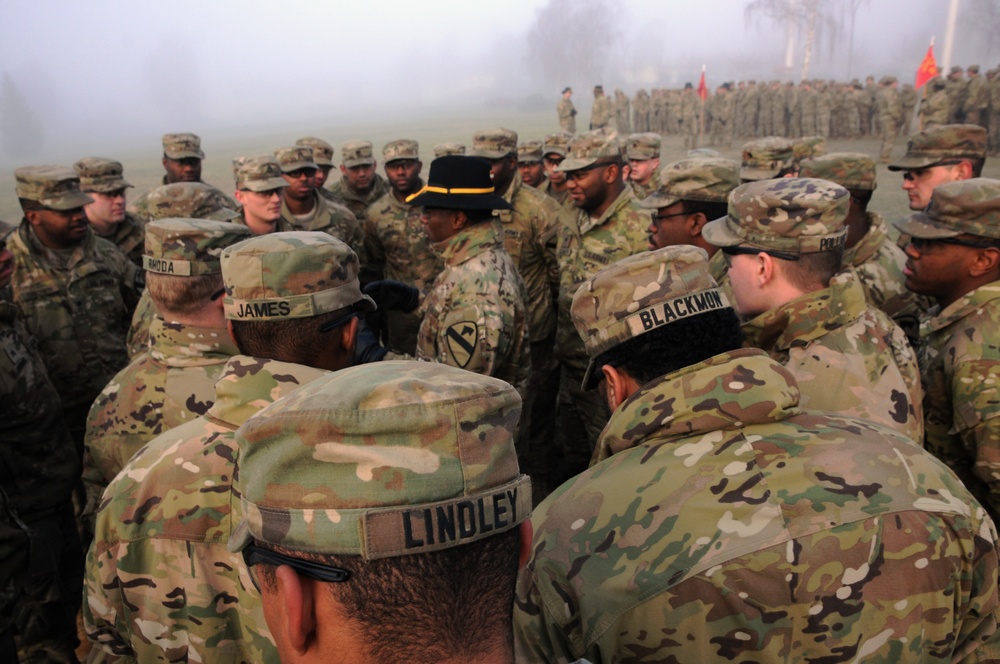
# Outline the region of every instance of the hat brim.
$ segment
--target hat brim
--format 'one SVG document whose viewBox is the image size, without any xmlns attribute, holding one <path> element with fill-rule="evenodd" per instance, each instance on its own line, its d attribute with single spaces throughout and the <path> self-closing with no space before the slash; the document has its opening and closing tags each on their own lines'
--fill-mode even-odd
<svg viewBox="0 0 1000 664">
<path fill-rule="evenodd" d="M 244 182 L 241 189 L 259 193 L 259 192 L 270 191 L 280 188 L 288 187 L 288 183 L 283 178 L 273 177 L 262 180 L 255 180 Z"/>
<path fill-rule="evenodd" d="M 925 168 L 935 165 L 946 159 L 942 157 L 908 157 L 904 156 L 899 160 L 887 165 L 888 170 L 893 171 L 911 170 Z"/>
<path fill-rule="evenodd" d="M 176 160 L 191 158 L 204 159 L 205 157 L 204 153 L 200 150 L 196 151 L 165 151 L 164 153 L 168 158 Z"/>
<path fill-rule="evenodd" d="M 946 228 L 935 222 L 924 211 L 911 214 L 908 218 L 893 223 L 894 227 L 898 229 L 901 233 L 920 239 L 934 239 L 955 237 L 963 233 L 953 229 Z"/>
<path fill-rule="evenodd" d="M 85 193 L 91 192 L 104 193 L 108 193 L 120 190 L 126 188 L 133 188 L 133 185 L 122 179 L 119 180 L 108 182 L 107 181 L 95 184 L 88 185 L 86 189 L 80 189 Z"/>
<path fill-rule="evenodd" d="M 702 237 L 708 242 L 714 246 L 721 247 L 730 247 L 737 246 L 743 243 L 743 238 L 736 233 L 732 228 L 730 218 L 726 216 L 707 223 L 702 229 Z"/>
<path fill-rule="evenodd" d="M 771 169 L 757 168 L 749 168 L 745 167 L 740 169 L 739 176 L 742 180 L 756 181 L 774 179 L 777 177 L 781 170 L 780 168 Z"/>
<path fill-rule="evenodd" d="M 555 154 L 565 158 L 569 152 L 565 149 L 557 148 L 547 148 L 543 153 L 543 159 L 547 156 L 551 154 Z"/>
<path fill-rule="evenodd" d="M 341 163 L 346 168 L 351 168 L 364 165 L 375 165 L 375 158 L 365 158 L 363 159 L 358 159 L 346 160 Z"/>
<path fill-rule="evenodd" d="M 238 212 L 225 208 L 221 208 L 205 216 L 205 219 L 213 221 L 229 221 L 242 217 Z"/>
<path fill-rule="evenodd" d="M 469 156 L 479 157 L 489 159 L 499 159 L 514 153 L 511 151 L 493 150 L 477 149 L 473 149 L 468 152 Z"/>
<path fill-rule="evenodd" d="M 81 192 L 75 192 L 59 197 L 40 200 L 38 202 L 48 208 L 53 210 L 62 211 L 72 210 L 95 202 L 93 198 Z"/>
<path fill-rule="evenodd" d="M 282 172 L 286 174 L 304 168 L 309 168 L 319 170 L 318 165 L 314 162 L 299 161 L 293 162 L 281 166 Z"/>
<path fill-rule="evenodd" d="M 321 166 L 333 167 L 334 165 L 332 159 L 326 158 L 315 158 L 314 156 L 314 161 L 317 166 Z"/>
<path fill-rule="evenodd" d="M 566 158 L 554 169 L 559 172 L 570 172 L 582 169 L 597 163 L 599 159 L 595 157 L 593 158 L 575 158 L 577 159 Z"/>
<path fill-rule="evenodd" d="M 658 190 L 641 200 L 637 201 L 638 206 L 642 208 L 655 210 L 673 205 L 682 200 L 682 199 L 662 191 Z"/>
<path fill-rule="evenodd" d="M 417 207 L 429 207 L 462 210 L 512 210 L 512 206 L 503 198 L 494 194 L 444 194 L 430 191 L 419 194 L 406 202 L 411 205 Z"/>
</svg>

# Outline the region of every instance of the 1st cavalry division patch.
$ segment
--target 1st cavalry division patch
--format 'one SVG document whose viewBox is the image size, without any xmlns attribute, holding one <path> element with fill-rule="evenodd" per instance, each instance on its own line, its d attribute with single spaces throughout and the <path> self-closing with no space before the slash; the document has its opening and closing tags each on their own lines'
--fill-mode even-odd
<svg viewBox="0 0 1000 664">
<path fill-rule="evenodd" d="M 474 353 L 478 337 L 478 328 L 476 323 L 471 321 L 463 321 L 449 326 L 446 333 L 448 347 L 458 367 L 465 368 L 469 363 Z"/>
</svg>

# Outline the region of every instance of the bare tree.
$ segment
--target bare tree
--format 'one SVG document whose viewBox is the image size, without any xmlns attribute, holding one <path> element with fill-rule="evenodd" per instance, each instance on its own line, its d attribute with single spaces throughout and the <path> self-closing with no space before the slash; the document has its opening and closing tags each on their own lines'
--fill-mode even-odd
<svg viewBox="0 0 1000 664">
<path fill-rule="evenodd" d="M 537 11 L 535 21 L 528 33 L 526 55 L 528 70 L 534 71 L 542 83 L 551 87 L 561 87 L 573 81 L 601 83 L 605 75 L 609 74 L 608 65 L 621 40 L 620 12 L 605 0 L 550 0 L 545 6 Z"/>
<path fill-rule="evenodd" d="M 832 53 L 843 22 L 835 10 L 840 6 L 832 0 L 823 1 L 819 0 L 752 0 L 745 6 L 744 15 L 746 23 L 759 25 L 762 20 L 786 28 L 789 52 L 793 48 L 794 38 L 797 33 L 804 33 L 801 78 L 807 79 L 812 62 L 814 50 L 825 44 Z"/>
</svg>

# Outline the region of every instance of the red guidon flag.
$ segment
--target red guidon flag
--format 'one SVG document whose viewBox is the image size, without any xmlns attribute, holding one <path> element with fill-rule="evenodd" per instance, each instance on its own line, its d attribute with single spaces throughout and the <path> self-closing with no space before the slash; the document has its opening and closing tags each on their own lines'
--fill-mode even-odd
<svg viewBox="0 0 1000 664">
<path fill-rule="evenodd" d="M 928 81 L 937 76 L 941 72 L 937 66 L 933 52 L 933 39 L 924 58 L 920 64 L 916 73 L 915 83 L 915 87 L 919 89 L 922 86 Z"/>
<path fill-rule="evenodd" d="M 698 95 L 704 103 L 705 99 L 706 100 L 708 93 L 705 77 L 705 66 L 703 66 L 697 90 Z"/>
</svg>

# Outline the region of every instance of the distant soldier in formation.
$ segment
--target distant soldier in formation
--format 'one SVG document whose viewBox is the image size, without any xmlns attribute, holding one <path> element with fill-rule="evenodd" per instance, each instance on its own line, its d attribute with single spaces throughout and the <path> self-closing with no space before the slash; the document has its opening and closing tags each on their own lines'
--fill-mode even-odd
<svg viewBox="0 0 1000 664">
<path fill-rule="evenodd" d="M 964 122 L 964 105 L 968 83 L 964 80 L 962 67 L 956 65 L 952 67 L 947 77 L 947 86 L 946 88 L 949 100 L 949 109 L 948 124 L 959 124 Z"/>
<path fill-rule="evenodd" d="M 387 193 L 389 189 L 388 183 L 377 171 L 377 163 L 374 158 L 372 142 L 365 140 L 349 140 L 341 144 L 340 178 L 329 190 L 334 199 L 346 206 L 354 213 L 362 227 L 366 221 L 367 208 Z"/>
<path fill-rule="evenodd" d="M 632 103 L 633 115 L 633 130 L 640 133 L 651 131 L 650 116 L 651 108 L 651 101 L 648 92 L 644 89 L 639 89 L 636 94 Z"/>
<path fill-rule="evenodd" d="M 887 164 L 891 156 L 891 152 L 902 122 L 902 107 L 897 89 L 898 85 L 897 80 L 894 76 L 885 76 L 880 81 L 880 87 L 876 99 L 878 118 L 881 135 L 881 144 L 879 158 L 880 163 Z"/>
<path fill-rule="evenodd" d="M 734 96 L 730 89 L 730 83 L 724 83 L 717 89 L 712 102 L 712 119 L 710 137 L 710 143 L 727 149 L 731 146 L 733 133 L 734 107 Z"/>
<path fill-rule="evenodd" d="M 968 80 L 966 84 L 966 95 L 963 103 L 964 123 L 969 124 L 974 124 L 986 127 L 987 111 L 990 100 L 989 92 L 986 81 L 979 73 L 979 65 L 969 65 L 967 70 Z"/>
<path fill-rule="evenodd" d="M 594 101 L 592 106 L 590 128 L 592 130 L 609 127 L 613 119 L 614 114 L 613 103 L 605 94 L 601 85 L 594 86 Z"/>
<path fill-rule="evenodd" d="M 622 134 L 626 134 L 631 133 L 631 110 L 629 98 L 621 89 L 616 89 L 613 103 L 614 113 L 614 122 L 616 130 Z"/>
<path fill-rule="evenodd" d="M 700 127 L 699 122 L 701 116 L 702 106 L 700 99 L 694 90 L 693 86 L 690 82 L 685 84 L 680 101 L 680 131 L 684 139 L 684 147 L 690 149 L 698 147 Z"/>
<path fill-rule="evenodd" d="M 937 77 L 928 83 L 930 95 L 920 106 L 919 113 L 922 119 L 922 129 L 926 129 L 947 124 L 949 112 L 949 101 L 946 89 L 947 84 L 944 79 Z"/>
<path fill-rule="evenodd" d="M 565 131 L 571 134 L 576 134 L 576 119 L 577 112 L 571 100 L 573 90 L 568 86 L 563 89 L 561 98 L 557 105 L 557 114 L 560 128 Z"/>
<path fill-rule="evenodd" d="M 112 242 L 134 263 L 141 268 L 144 240 L 143 223 L 134 215 L 126 211 L 126 189 L 133 186 L 123 179 L 123 167 L 119 161 L 97 157 L 86 157 L 74 163 L 74 169 L 80 178 L 80 190 L 92 198 L 93 202 L 83 207 L 92 231 L 97 235 Z"/>
<path fill-rule="evenodd" d="M 903 85 L 899 95 L 902 115 L 902 120 L 901 133 L 905 136 L 909 136 L 911 132 L 911 126 L 915 108 L 917 104 L 917 93 L 912 83 L 907 83 Z"/>
</svg>

